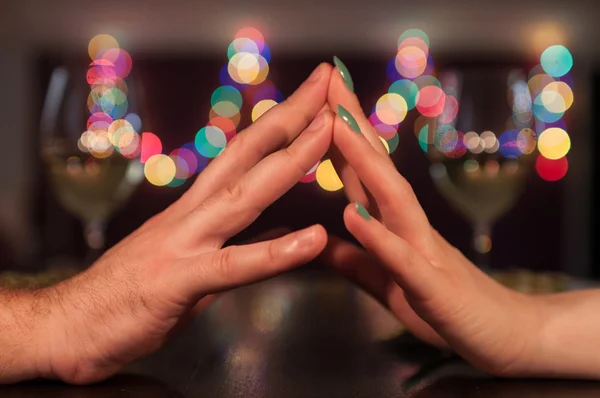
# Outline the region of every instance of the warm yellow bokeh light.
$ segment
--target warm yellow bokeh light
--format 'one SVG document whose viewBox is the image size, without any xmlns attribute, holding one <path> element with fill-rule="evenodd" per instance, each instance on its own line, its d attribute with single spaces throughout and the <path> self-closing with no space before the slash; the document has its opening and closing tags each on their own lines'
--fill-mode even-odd
<svg viewBox="0 0 600 398">
<path fill-rule="evenodd" d="M 99 56 L 106 50 L 112 48 L 119 48 L 119 45 L 117 41 L 113 36 L 106 34 L 100 34 L 93 37 L 90 41 L 88 47 L 88 53 L 91 59 L 94 60 Z"/>
<path fill-rule="evenodd" d="M 403 121 L 407 114 L 408 108 L 406 100 L 400 95 L 393 93 L 389 93 L 383 95 L 378 101 L 376 105 L 376 116 L 384 123 L 390 125 L 395 125 Z"/>
<path fill-rule="evenodd" d="M 319 164 L 316 171 L 316 180 L 320 187 L 327 191 L 337 191 L 343 188 L 343 184 L 337 173 L 334 168 L 331 160 L 327 159 Z"/>
<path fill-rule="evenodd" d="M 254 122 L 270 109 L 276 105 L 277 105 L 277 102 L 271 99 L 266 99 L 257 103 L 254 107 L 252 111 L 252 115 L 251 116 L 252 122 Z"/>
<path fill-rule="evenodd" d="M 244 52 L 236 53 L 231 59 L 228 66 L 229 73 L 233 80 L 242 84 L 249 84 L 256 80 L 260 72 L 260 64 L 257 55 Z"/>
<path fill-rule="evenodd" d="M 557 81 L 548 84 L 543 90 L 541 94 L 542 96 L 542 102 L 546 108 L 551 112 L 556 113 L 564 112 L 570 108 L 573 103 L 574 97 L 572 90 L 565 82 Z"/>
<path fill-rule="evenodd" d="M 144 173 L 148 181 L 152 184 L 158 186 L 164 186 L 170 183 L 175 176 L 176 170 L 176 165 L 172 158 L 163 154 L 156 154 L 149 158 L 144 165 Z"/>
<path fill-rule="evenodd" d="M 538 150 L 546 159 L 555 160 L 564 157 L 569 151 L 571 144 L 569 136 L 566 131 L 560 128 L 555 127 L 544 130 L 540 135 L 538 141 Z"/>
</svg>

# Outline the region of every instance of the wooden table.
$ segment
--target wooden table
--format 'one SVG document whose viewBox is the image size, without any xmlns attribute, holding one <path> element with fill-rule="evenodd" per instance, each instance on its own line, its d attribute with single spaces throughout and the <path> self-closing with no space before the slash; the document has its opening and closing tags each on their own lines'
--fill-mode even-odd
<svg viewBox="0 0 600 398">
<path fill-rule="evenodd" d="M 584 381 L 534 380 L 501 380 L 484 375 L 450 354 L 438 351 L 418 342 L 408 334 L 399 334 L 401 327 L 376 303 L 342 279 L 317 269 L 306 269 L 225 294 L 169 343 L 156 353 L 132 364 L 117 376 L 105 382 L 91 386 L 70 386 L 56 382 L 37 381 L 11 386 L 0 386 L 0 398 L 53 397 L 322 397 L 328 398 L 391 397 L 551 397 L 600 397 L 600 383 Z"/>
</svg>

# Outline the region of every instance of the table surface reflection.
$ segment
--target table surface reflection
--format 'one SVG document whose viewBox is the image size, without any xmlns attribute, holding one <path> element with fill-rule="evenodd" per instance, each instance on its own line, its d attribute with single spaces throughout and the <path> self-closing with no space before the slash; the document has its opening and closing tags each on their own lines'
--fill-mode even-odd
<svg viewBox="0 0 600 398">
<path fill-rule="evenodd" d="M 105 382 L 90 386 L 70 386 L 56 382 L 39 381 L 10 386 L 0 386 L 0 396 L 5 398 L 48 397 L 285 397 L 511 397 L 600 397 L 600 383 L 584 381 L 537 380 L 501 380 L 484 375 L 450 354 L 436 350 L 420 343 L 407 334 L 402 334 L 402 327 L 377 303 L 342 279 L 318 269 L 306 269 L 224 294 L 211 307 L 192 322 L 174 339 L 157 352 L 128 366 L 122 373 Z"/>
</svg>

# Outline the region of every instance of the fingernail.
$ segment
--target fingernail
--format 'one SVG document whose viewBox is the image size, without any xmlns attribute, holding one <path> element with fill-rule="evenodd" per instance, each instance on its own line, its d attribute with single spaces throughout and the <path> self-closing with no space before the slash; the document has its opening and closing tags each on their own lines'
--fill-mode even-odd
<svg viewBox="0 0 600 398">
<path fill-rule="evenodd" d="M 354 86 L 352 78 L 349 71 L 343 62 L 336 56 L 335 55 L 333 59 L 335 65 L 338 69 L 341 76 L 348 89 L 353 93 L 354 93 Z"/>
<path fill-rule="evenodd" d="M 351 129 L 357 133 L 361 134 L 361 131 L 358 125 L 358 124 L 354 118 L 342 105 L 338 105 L 338 113 L 341 118 L 349 125 Z"/>
<path fill-rule="evenodd" d="M 326 118 L 325 112 L 321 112 L 321 113 L 316 116 L 316 117 L 307 128 L 306 130 L 308 131 L 312 131 L 320 129 L 324 126 L 325 122 L 325 116 Z"/>
<path fill-rule="evenodd" d="M 368 212 L 365 207 L 360 204 L 359 202 L 355 202 L 355 207 L 357 212 L 361 217 L 367 221 L 369 221 L 371 218 L 370 214 Z"/>
<path fill-rule="evenodd" d="M 316 81 L 320 78 L 321 70 L 321 65 L 320 65 L 316 68 L 315 68 L 307 80 L 308 82 L 312 82 Z"/>
</svg>

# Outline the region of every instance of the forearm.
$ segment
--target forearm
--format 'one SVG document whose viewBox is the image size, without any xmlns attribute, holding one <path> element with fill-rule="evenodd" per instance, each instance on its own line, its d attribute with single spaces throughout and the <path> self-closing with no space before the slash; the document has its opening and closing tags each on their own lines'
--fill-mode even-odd
<svg viewBox="0 0 600 398">
<path fill-rule="evenodd" d="M 30 291 L 0 289 L 0 384 L 10 383 L 37 377 L 37 358 L 40 330 L 39 326 L 47 315 L 48 310 L 43 304 L 43 291 L 36 292 Z"/>
<path fill-rule="evenodd" d="M 531 371 L 536 375 L 556 377 L 600 379 L 600 289 L 540 296 L 534 298 L 541 314 L 541 325 L 537 341 L 537 354 L 532 361 Z"/>
</svg>

